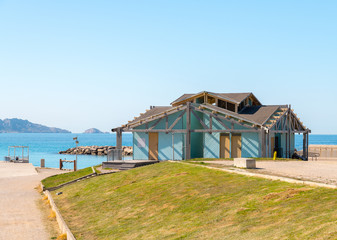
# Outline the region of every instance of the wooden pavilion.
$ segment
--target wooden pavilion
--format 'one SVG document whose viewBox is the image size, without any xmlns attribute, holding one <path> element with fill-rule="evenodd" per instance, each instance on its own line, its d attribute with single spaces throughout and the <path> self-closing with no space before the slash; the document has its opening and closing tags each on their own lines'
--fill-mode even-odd
<svg viewBox="0 0 337 240">
<path fill-rule="evenodd" d="M 138 160 L 178 160 L 196 158 L 201 158 L 272 157 L 275 151 L 280 158 L 290 158 L 295 151 L 295 134 L 303 134 L 303 158 L 308 159 L 308 140 L 310 129 L 306 128 L 294 112 L 290 105 L 264 105 L 257 99 L 253 93 L 216 93 L 203 91 L 195 94 L 185 94 L 172 102 L 170 106 L 152 106 L 147 111 L 128 123 L 111 131 L 116 132 L 117 149 L 122 149 L 122 132 L 133 132 L 133 146 L 134 152 L 133 159 Z"/>
</svg>

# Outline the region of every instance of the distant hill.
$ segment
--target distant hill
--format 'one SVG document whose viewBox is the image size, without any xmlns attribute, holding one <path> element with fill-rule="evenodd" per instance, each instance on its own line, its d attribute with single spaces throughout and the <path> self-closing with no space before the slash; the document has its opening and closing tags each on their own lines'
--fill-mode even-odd
<svg viewBox="0 0 337 240">
<path fill-rule="evenodd" d="M 84 131 L 84 133 L 89 134 L 100 133 L 104 133 L 99 130 L 95 128 L 89 128 L 91 129 L 86 129 L 88 130 Z"/>
<path fill-rule="evenodd" d="M 12 119 L 7 119 L 1 120 L 0 118 L 0 133 L 71 133 L 70 131 L 62 129 L 52 127 L 48 127 L 43 125 L 33 123 L 28 121 L 29 120 L 25 120 L 14 118 Z"/>
</svg>

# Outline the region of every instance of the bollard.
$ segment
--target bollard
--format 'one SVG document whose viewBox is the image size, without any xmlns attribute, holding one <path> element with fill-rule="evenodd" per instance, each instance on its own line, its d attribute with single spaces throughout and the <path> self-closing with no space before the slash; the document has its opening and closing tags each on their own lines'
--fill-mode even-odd
<svg viewBox="0 0 337 240">
<path fill-rule="evenodd" d="M 45 168 L 45 159 L 41 159 L 41 163 L 40 166 L 41 168 Z"/>
</svg>

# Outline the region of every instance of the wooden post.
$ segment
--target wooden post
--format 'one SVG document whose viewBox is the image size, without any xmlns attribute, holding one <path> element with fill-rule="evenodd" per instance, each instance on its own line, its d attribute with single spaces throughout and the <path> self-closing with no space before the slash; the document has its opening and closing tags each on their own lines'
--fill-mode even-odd
<svg viewBox="0 0 337 240">
<path fill-rule="evenodd" d="M 122 160 L 122 130 L 121 128 L 117 128 L 116 135 L 116 142 L 117 156 L 117 160 Z"/>
<path fill-rule="evenodd" d="M 309 159 L 309 133 L 307 130 L 307 159 Z"/>
<path fill-rule="evenodd" d="M 74 160 L 74 171 L 77 171 L 77 162 L 78 161 Z"/>
<path fill-rule="evenodd" d="M 268 157 L 269 159 L 270 155 L 270 134 L 268 130 L 267 137 L 267 153 L 266 157 Z"/>
<path fill-rule="evenodd" d="M 62 159 L 60 159 L 59 163 L 59 167 L 61 171 L 62 170 L 63 164 L 62 163 Z"/>
<path fill-rule="evenodd" d="M 190 102 L 187 102 L 186 117 L 186 143 L 185 160 L 191 159 L 191 109 Z"/>
<path fill-rule="evenodd" d="M 230 147 L 229 152 L 230 154 L 230 158 L 232 158 L 232 132 L 230 132 L 229 135 Z"/>
<path fill-rule="evenodd" d="M 286 146 L 285 144 L 286 147 L 285 152 L 285 157 L 288 158 L 288 133 L 285 133 Z"/>
<path fill-rule="evenodd" d="M 265 130 L 263 129 L 261 129 L 260 134 L 260 148 L 261 156 L 262 158 L 266 157 L 266 139 Z"/>
<path fill-rule="evenodd" d="M 307 133 L 305 133 L 307 132 L 303 133 L 303 156 L 306 161 L 307 159 L 307 145 L 306 147 L 307 143 L 307 138 L 306 140 L 307 136 Z"/>
<path fill-rule="evenodd" d="M 292 120 L 290 116 L 291 106 L 292 105 L 289 105 L 288 110 L 288 147 L 287 145 L 288 149 L 288 156 L 286 157 L 291 158 L 291 134 L 293 130 L 292 127 Z"/>
</svg>

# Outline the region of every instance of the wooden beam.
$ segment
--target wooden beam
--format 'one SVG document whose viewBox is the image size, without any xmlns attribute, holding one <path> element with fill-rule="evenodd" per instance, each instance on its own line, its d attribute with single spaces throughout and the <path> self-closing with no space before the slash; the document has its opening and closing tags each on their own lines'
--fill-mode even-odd
<svg viewBox="0 0 337 240">
<path fill-rule="evenodd" d="M 168 116 L 166 116 L 165 121 L 165 128 L 168 129 Z M 167 131 L 167 133 L 168 133 L 168 132 Z"/>
<path fill-rule="evenodd" d="M 219 117 L 215 116 L 214 117 L 225 129 L 229 129 L 226 125 Z M 210 115 L 211 118 L 213 115 Z"/>
<path fill-rule="evenodd" d="M 239 122 L 232 119 L 228 119 L 227 114 L 226 117 L 216 114 L 216 115 L 209 111 L 207 111 L 203 109 L 201 110 L 197 108 L 194 108 L 194 110 L 201 112 L 205 114 L 209 114 L 208 115 L 222 119 L 225 121 L 232 123 L 234 123 L 247 128 L 251 128 L 256 129 L 253 126 L 247 125 Z M 246 121 L 240 118 L 233 117 L 233 118 L 237 118 L 235 119 Z M 224 112 L 223 114 L 225 114 Z M 230 115 L 229 117 L 231 117 Z"/>
<path fill-rule="evenodd" d="M 129 124 L 127 124 L 129 128 L 133 128 L 144 124 L 155 120 L 167 116 L 167 114 L 172 114 L 182 111 L 180 110 L 185 110 L 186 106 L 181 106 L 174 108 L 173 108 L 164 112 L 162 112 L 158 114 L 151 116 L 147 118 L 142 119 L 136 122 Z M 139 122 L 142 121 L 141 123 Z"/>
<path fill-rule="evenodd" d="M 155 128 L 159 123 L 159 121 L 160 123 L 163 118 L 161 118 L 157 120 L 154 124 L 155 125 L 152 125 L 149 129 L 151 130 Z"/>
<path fill-rule="evenodd" d="M 175 133 L 185 133 L 188 132 L 184 129 L 171 129 L 173 130 L 165 129 L 151 129 L 153 130 L 145 129 L 127 129 L 122 131 L 127 132 L 141 132 L 145 133 L 156 132 Z"/>
<path fill-rule="evenodd" d="M 209 104 L 206 104 L 205 107 L 206 109 L 207 107 L 209 112 L 213 111 L 217 111 L 222 113 L 220 114 L 223 114 L 229 117 L 236 118 L 234 119 L 242 120 L 242 121 L 257 125 L 261 125 L 257 123 L 243 118 L 239 116 L 237 116 L 237 112 L 236 114 L 234 111 L 232 115 L 229 110 L 227 110 L 223 109 L 227 112 L 221 112 L 220 110 L 215 109 L 215 107 Z M 196 107 L 192 105 L 193 109 L 198 108 Z M 203 109 L 204 113 L 210 114 L 208 113 L 204 110 Z M 203 110 L 197 109 L 195 110 L 200 111 L 202 111 Z M 241 124 L 244 126 L 246 125 Z M 219 109 L 218 106 L 217 108 Z M 233 115 L 234 114 L 236 115 Z"/>
<path fill-rule="evenodd" d="M 203 121 L 196 113 L 192 108 L 191 110 L 192 114 L 196 117 L 199 122 L 203 127 L 205 129 L 210 129 L 208 127 Z"/>
<path fill-rule="evenodd" d="M 191 130 L 191 132 L 195 132 L 212 133 L 242 133 L 244 132 L 247 133 L 249 132 L 254 133 L 252 132 L 256 133 L 260 132 L 260 130 L 246 129 L 241 130 L 239 129 L 211 129 L 213 130 L 209 129 L 195 129 Z"/>
<path fill-rule="evenodd" d="M 186 110 L 184 110 L 172 124 L 169 128 L 169 130 L 173 129 L 174 126 L 181 120 L 183 116 L 186 112 Z"/>
</svg>

